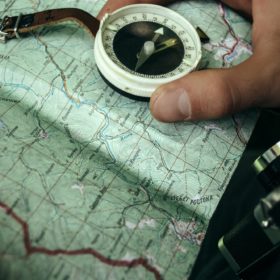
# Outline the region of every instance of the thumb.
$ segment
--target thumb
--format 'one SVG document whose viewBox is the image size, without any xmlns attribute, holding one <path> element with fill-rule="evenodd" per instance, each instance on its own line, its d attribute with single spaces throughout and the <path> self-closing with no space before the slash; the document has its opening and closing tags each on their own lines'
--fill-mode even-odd
<svg viewBox="0 0 280 280">
<path fill-rule="evenodd" d="M 260 70 L 262 63 L 253 57 L 239 65 L 229 69 L 204 70 L 191 73 L 180 79 L 162 86 L 156 90 L 151 99 L 150 107 L 152 113 L 156 119 L 166 122 L 171 122 L 183 120 L 195 120 L 219 118 L 223 116 L 261 103 L 264 96 L 264 92 L 265 84 L 259 76 Z"/>
</svg>

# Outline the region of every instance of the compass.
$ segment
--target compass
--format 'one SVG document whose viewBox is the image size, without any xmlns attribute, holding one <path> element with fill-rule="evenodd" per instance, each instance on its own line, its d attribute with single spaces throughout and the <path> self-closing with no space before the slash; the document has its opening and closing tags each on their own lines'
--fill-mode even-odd
<svg viewBox="0 0 280 280">
<path fill-rule="evenodd" d="M 200 38 L 196 30 L 189 21 L 171 9 L 156 5 L 148 4 L 135 4 L 120 9 L 111 14 L 106 14 L 100 23 L 100 27 L 97 33 L 94 50 L 94 54 L 97 66 L 101 74 L 108 84 L 118 91 L 134 99 L 149 99 L 151 95 L 157 87 L 180 78 L 189 73 L 197 68 L 201 58 L 201 43 Z"/>
</svg>

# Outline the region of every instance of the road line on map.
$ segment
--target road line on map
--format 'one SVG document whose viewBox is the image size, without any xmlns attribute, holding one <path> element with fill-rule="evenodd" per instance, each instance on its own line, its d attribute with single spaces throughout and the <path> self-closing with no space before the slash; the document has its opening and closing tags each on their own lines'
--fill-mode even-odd
<svg viewBox="0 0 280 280">
<path fill-rule="evenodd" d="M 142 266 L 148 271 L 154 274 L 155 280 L 161 280 L 162 278 L 159 272 L 156 268 L 149 264 L 147 259 L 141 258 L 136 259 L 132 260 L 114 260 L 106 257 L 97 251 L 91 248 L 86 248 L 74 250 L 55 249 L 53 250 L 43 247 L 36 247 L 32 246 L 30 238 L 29 230 L 29 226 L 26 221 L 25 221 L 14 212 L 13 209 L 8 206 L 4 203 L 0 201 L 0 206 L 6 213 L 9 216 L 19 224 L 22 228 L 23 236 L 23 240 L 27 256 L 34 254 L 44 254 L 49 256 L 64 255 L 72 256 L 81 255 L 91 255 L 96 258 L 103 263 L 115 267 L 124 267 L 133 268 L 138 266 Z"/>
</svg>

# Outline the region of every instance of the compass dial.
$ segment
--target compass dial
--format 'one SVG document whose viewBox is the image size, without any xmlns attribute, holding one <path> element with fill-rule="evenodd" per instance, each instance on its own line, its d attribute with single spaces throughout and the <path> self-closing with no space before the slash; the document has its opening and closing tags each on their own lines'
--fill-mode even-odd
<svg viewBox="0 0 280 280">
<path fill-rule="evenodd" d="M 200 40 L 194 28 L 186 19 L 169 9 L 159 6 L 148 4 L 137 4 L 128 6 L 108 15 L 102 20 L 99 34 L 97 36 L 95 50 L 95 56 L 97 65 L 100 71 L 110 82 L 116 81 L 112 84 L 121 90 L 137 96 L 149 97 L 156 87 L 163 84 L 179 78 L 192 71 L 196 68 L 201 57 L 201 49 Z"/>
</svg>

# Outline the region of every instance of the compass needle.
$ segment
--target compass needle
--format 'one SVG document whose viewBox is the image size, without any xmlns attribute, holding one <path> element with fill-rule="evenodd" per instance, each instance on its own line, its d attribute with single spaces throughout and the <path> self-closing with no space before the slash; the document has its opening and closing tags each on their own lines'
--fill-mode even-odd
<svg viewBox="0 0 280 280">
<path fill-rule="evenodd" d="M 138 59 L 135 69 L 136 72 L 154 53 L 155 51 L 155 44 L 159 38 L 159 37 L 164 35 L 164 28 L 162 27 L 153 32 L 155 33 L 155 34 L 152 40 L 153 41 L 146 41 L 143 46 L 138 57 Z"/>
<path fill-rule="evenodd" d="M 143 47 L 139 55 L 138 60 L 136 65 L 135 70 L 136 71 L 144 64 L 155 51 L 155 45 L 153 41 L 149 41 L 145 42 Z"/>
<path fill-rule="evenodd" d="M 154 53 L 155 54 L 162 51 L 175 46 L 179 43 L 178 42 L 176 39 L 171 39 L 167 40 L 157 45 L 156 44 L 156 49 Z"/>
</svg>

